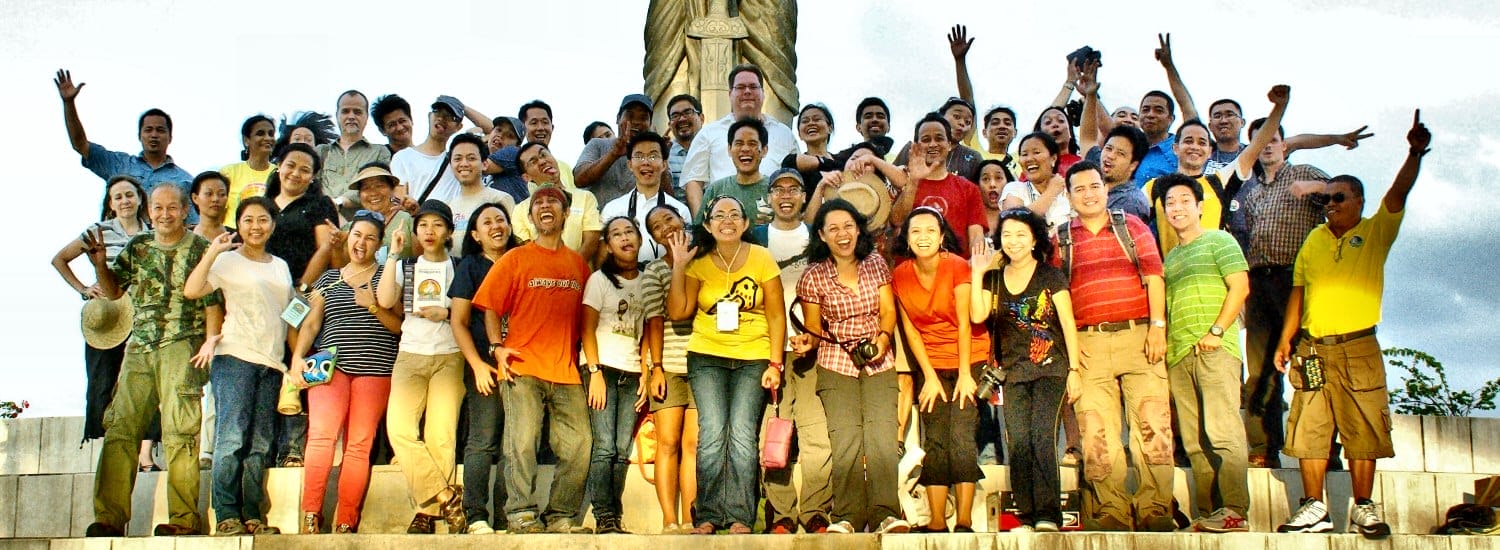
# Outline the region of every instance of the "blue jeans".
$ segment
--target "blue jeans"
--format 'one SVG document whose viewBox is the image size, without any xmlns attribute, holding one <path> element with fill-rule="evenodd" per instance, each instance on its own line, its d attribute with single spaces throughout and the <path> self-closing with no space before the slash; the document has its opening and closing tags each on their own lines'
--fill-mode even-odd
<svg viewBox="0 0 1500 550">
<path fill-rule="evenodd" d="M 465 376 L 466 392 L 464 403 L 468 430 L 463 452 L 464 509 L 469 522 L 488 521 L 496 529 L 504 528 L 507 524 L 503 508 L 507 499 L 505 481 L 506 459 L 499 451 L 504 416 L 499 387 L 487 396 L 479 394 L 471 371 Z M 498 465 L 498 474 L 493 476 L 493 501 L 499 513 L 494 514 L 492 523 L 490 511 L 492 475 L 490 465 Z"/>
<path fill-rule="evenodd" d="M 603 410 L 590 409 L 593 444 L 588 473 L 587 488 L 596 518 L 612 517 L 620 519 L 622 512 L 622 497 L 630 463 L 630 455 L 638 414 L 634 407 L 640 383 L 640 375 L 602 366 L 600 370 L 603 380 L 605 402 Z"/>
<path fill-rule="evenodd" d="M 212 489 L 212 507 L 218 519 L 264 520 L 265 486 L 266 468 L 278 417 L 275 408 L 283 376 L 279 371 L 226 355 L 218 355 L 213 360 L 209 375 L 213 390 L 219 398 L 214 400 L 217 419 L 211 477 Z"/>
<path fill-rule="evenodd" d="M 768 360 L 738 360 L 690 352 L 687 357 L 689 382 L 698 408 L 699 432 L 697 474 L 698 489 L 695 522 L 724 526 L 734 523 L 753 526 L 755 522 L 758 470 L 758 432 L 766 396 L 760 382 Z"/>
<path fill-rule="evenodd" d="M 591 432 L 588 427 L 588 407 L 582 384 L 562 384 L 545 381 L 531 376 L 519 376 L 509 383 L 500 383 L 504 415 L 502 449 L 507 463 L 504 471 L 507 493 L 505 509 L 509 525 L 516 526 L 523 513 L 536 515 L 539 507 L 533 496 L 536 476 L 538 448 L 541 439 L 544 413 L 550 416 L 550 443 L 558 457 L 558 464 L 553 477 L 548 504 L 540 519 L 547 524 L 563 519 L 572 519 L 577 515 L 583 502 L 588 469 L 587 456 L 592 444 Z"/>
</svg>

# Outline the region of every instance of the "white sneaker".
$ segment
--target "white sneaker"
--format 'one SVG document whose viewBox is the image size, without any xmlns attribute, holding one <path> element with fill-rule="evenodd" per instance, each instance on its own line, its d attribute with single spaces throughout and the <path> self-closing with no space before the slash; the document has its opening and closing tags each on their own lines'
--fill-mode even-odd
<svg viewBox="0 0 1500 550">
<path fill-rule="evenodd" d="M 1034 527 L 1026 524 L 1021 524 L 1009 530 L 1010 533 L 1031 533 L 1037 531 Z"/>
<path fill-rule="evenodd" d="M 469 534 L 477 534 L 479 535 L 494 534 L 494 529 L 489 525 L 487 521 L 482 520 L 470 523 L 466 531 Z"/>
<path fill-rule="evenodd" d="M 1348 532 L 1356 532 L 1368 538 L 1384 538 L 1390 535 L 1391 531 L 1389 525 L 1382 520 L 1380 504 L 1373 502 L 1371 504 L 1363 505 L 1356 504 L 1350 512 L 1350 523 Z"/>
<path fill-rule="evenodd" d="M 851 534 L 855 532 L 850 521 L 837 521 L 827 527 L 827 533 L 844 534 Z"/>
<path fill-rule="evenodd" d="M 1034 528 L 1036 532 L 1052 533 L 1059 532 L 1059 526 L 1055 523 L 1047 520 L 1037 521 Z"/>
<path fill-rule="evenodd" d="M 1307 498 L 1302 500 L 1299 507 L 1286 522 L 1277 528 L 1278 533 L 1328 533 L 1333 531 L 1333 526 L 1328 514 L 1326 505 L 1317 499 Z"/>
<path fill-rule="evenodd" d="M 876 531 L 879 534 L 893 534 L 908 533 L 910 530 L 910 526 L 906 521 L 894 516 L 889 516 L 882 521 Z"/>
</svg>

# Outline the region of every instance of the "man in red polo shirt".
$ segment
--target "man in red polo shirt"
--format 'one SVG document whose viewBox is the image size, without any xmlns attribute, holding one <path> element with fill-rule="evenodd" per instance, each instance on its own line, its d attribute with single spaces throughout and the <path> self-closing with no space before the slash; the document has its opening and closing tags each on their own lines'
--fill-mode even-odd
<svg viewBox="0 0 1500 550">
<path fill-rule="evenodd" d="M 1165 296 L 1161 258 L 1149 228 L 1133 215 L 1122 214 L 1128 238 L 1116 234 L 1107 206 L 1108 190 L 1098 165 L 1085 161 L 1072 165 L 1067 174 L 1070 202 L 1077 215 L 1068 228 L 1071 242 L 1061 238 L 1059 259 L 1069 276 L 1079 344 L 1085 358 L 1082 364 L 1083 395 L 1075 406 L 1082 434 L 1084 478 L 1084 526 L 1091 530 L 1127 530 L 1172 531 L 1175 526 L 1171 517 L 1173 450 L 1168 381 L 1163 359 L 1166 351 Z M 1136 467 L 1139 487 L 1133 497 L 1125 492 L 1126 464 L 1120 435 L 1122 391 L 1130 429 L 1132 462 Z M 1128 249 L 1133 249 L 1137 261 L 1133 263 Z"/>
</svg>

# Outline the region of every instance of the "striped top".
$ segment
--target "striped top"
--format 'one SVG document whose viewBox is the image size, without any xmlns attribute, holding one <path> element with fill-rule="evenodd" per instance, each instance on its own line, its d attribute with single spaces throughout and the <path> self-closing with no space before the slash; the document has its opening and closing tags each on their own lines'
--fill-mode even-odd
<svg viewBox="0 0 1500 550">
<path fill-rule="evenodd" d="M 686 356 L 688 343 L 693 331 L 693 319 L 675 322 L 666 317 L 666 297 L 670 287 L 671 275 L 671 268 L 664 256 L 649 263 L 643 272 L 640 290 L 644 300 L 647 320 L 658 317 L 664 318 L 663 341 L 662 348 L 663 370 L 670 373 L 687 374 Z"/>
<path fill-rule="evenodd" d="M 1079 218 L 1074 218 L 1069 227 L 1073 240 L 1073 257 L 1070 290 L 1077 326 L 1084 327 L 1106 322 L 1116 322 L 1149 317 L 1149 306 L 1146 289 L 1142 288 L 1140 274 L 1147 276 L 1162 276 L 1162 266 L 1155 240 L 1148 227 L 1134 215 L 1125 215 L 1126 226 L 1135 245 L 1141 273 L 1130 261 L 1109 223 L 1105 223 L 1097 233 L 1090 232 Z M 1060 265 L 1060 257 L 1055 259 L 1055 265 Z"/>
<path fill-rule="evenodd" d="M 1175 363 L 1191 354 L 1195 345 L 1217 320 L 1228 291 L 1226 277 L 1231 274 L 1248 271 L 1248 266 L 1235 238 L 1226 231 L 1214 230 L 1204 232 L 1190 243 L 1177 246 L 1167 253 L 1164 266 L 1168 328 L 1168 344 L 1167 357 L 1169 364 Z M 1235 357 L 1240 354 L 1238 322 L 1231 322 L 1225 329 L 1222 339 L 1222 349 Z"/>
<path fill-rule="evenodd" d="M 325 297 L 323 322 L 316 341 L 316 348 L 321 350 L 331 346 L 337 347 L 337 369 L 347 374 L 386 376 L 391 374 L 398 348 L 400 336 L 390 331 L 364 307 L 356 305 L 352 288 L 340 281 L 340 270 L 330 269 L 321 276 L 314 285 Z M 369 285 L 372 289 L 378 287 L 384 267 L 377 265 Z"/>
<path fill-rule="evenodd" d="M 118 217 L 94 223 L 79 237 L 80 241 L 97 227 L 100 231 L 106 251 L 106 262 L 111 264 L 131 238 L 131 235 L 127 235 Z M 146 231 L 145 227 L 141 227 L 141 231 Z"/>
</svg>

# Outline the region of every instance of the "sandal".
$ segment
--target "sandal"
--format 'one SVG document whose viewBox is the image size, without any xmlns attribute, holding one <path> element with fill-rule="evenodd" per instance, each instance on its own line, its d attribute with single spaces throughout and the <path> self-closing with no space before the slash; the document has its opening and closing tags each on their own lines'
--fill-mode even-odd
<svg viewBox="0 0 1500 550">
<path fill-rule="evenodd" d="M 452 494 L 448 500 L 440 504 L 440 510 L 444 520 L 448 525 L 448 534 L 462 534 L 466 532 L 468 524 L 463 506 L 463 489 L 461 485 L 451 485 L 447 488 Z"/>
<path fill-rule="evenodd" d="M 318 534 L 321 529 L 321 523 L 322 517 L 320 513 L 316 512 L 304 512 L 301 524 L 301 534 Z"/>
</svg>

